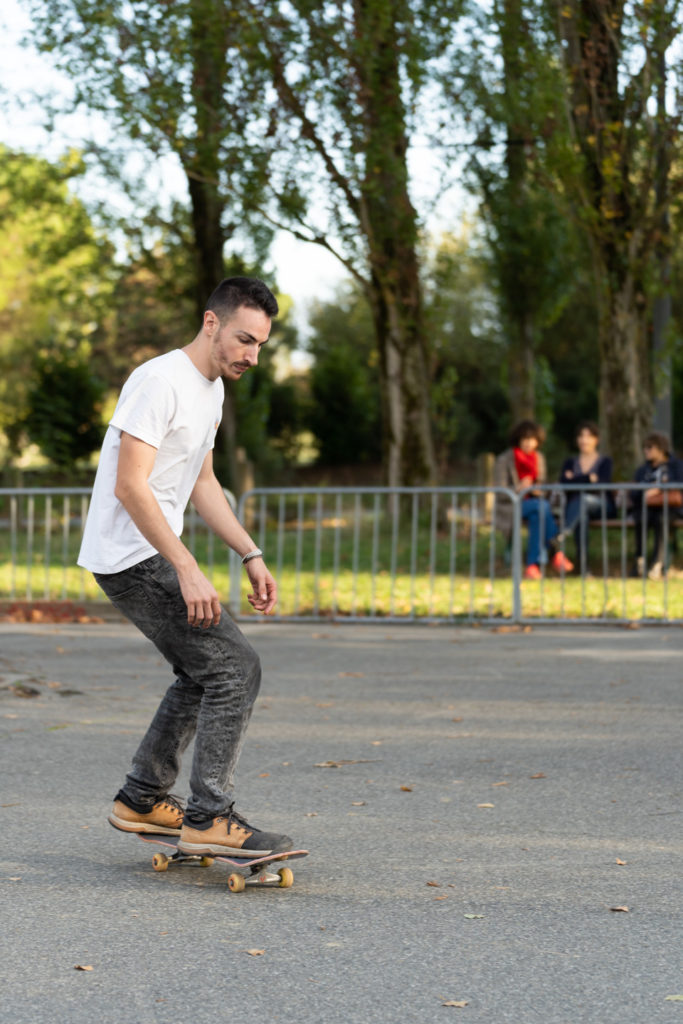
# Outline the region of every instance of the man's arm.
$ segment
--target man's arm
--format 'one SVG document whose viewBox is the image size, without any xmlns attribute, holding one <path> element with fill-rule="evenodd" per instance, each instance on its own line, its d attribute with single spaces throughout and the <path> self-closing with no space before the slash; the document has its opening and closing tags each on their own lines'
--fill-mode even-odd
<svg viewBox="0 0 683 1024">
<path fill-rule="evenodd" d="M 234 514 L 213 471 L 212 453 L 208 452 L 191 495 L 193 505 L 212 531 L 241 557 L 253 550 L 257 546 Z M 261 557 L 248 560 L 245 567 L 254 592 L 248 595 L 248 600 L 254 609 L 268 615 L 277 602 L 277 586 Z"/>
<path fill-rule="evenodd" d="M 149 486 L 148 479 L 152 471 L 157 453 L 156 448 L 122 431 L 120 446 L 115 494 L 143 535 L 155 549 L 173 565 L 177 572 L 181 591 L 188 610 L 188 622 L 193 625 L 202 624 L 205 628 L 220 621 L 221 608 L 217 593 L 210 582 L 200 570 L 194 557 L 169 526 L 158 503 Z"/>
</svg>

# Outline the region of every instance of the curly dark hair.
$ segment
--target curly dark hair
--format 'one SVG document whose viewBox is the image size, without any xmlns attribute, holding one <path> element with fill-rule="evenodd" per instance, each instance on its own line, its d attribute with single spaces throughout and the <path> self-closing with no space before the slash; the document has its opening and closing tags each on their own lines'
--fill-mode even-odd
<svg viewBox="0 0 683 1024">
<path fill-rule="evenodd" d="M 531 420 L 523 420 L 514 427 L 510 434 L 510 442 L 513 447 L 519 447 L 520 443 L 524 438 L 533 437 L 538 441 L 539 447 L 545 441 L 546 433 L 542 426 Z"/>
<path fill-rule="evenodd" d="M 668 457 L 671 455 L 671 442 L 667 434 L 657 431 L 651 431 L 645 438 L 643 442 L 643 447 L 652 446 L 656 447 Z"/>
</svg>

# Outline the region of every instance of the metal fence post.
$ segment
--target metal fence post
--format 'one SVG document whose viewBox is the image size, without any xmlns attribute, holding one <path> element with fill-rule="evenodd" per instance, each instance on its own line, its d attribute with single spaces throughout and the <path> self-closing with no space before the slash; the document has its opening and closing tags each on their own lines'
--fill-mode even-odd
<svg viewBox="0 0 683 1024">
<path fill-rule="evenodd" d="M 522 528 L 521 503 L 519 495 L 515 494 L 512 496 L 513 506 L 513 526 L 511 559 L 512 581 L 512 621 L 520 624 L 522 616 L 521 587 L 522 539 L 521 534 Z"/>
</svg>

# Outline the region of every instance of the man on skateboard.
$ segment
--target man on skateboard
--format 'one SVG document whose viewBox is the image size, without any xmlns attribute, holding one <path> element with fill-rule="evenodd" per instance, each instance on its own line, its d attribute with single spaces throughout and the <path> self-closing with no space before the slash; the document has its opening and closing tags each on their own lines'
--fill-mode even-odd
<svg viewBox="0 0 683 1024">
<path fill-rule="evenodd" d="M 216 591 L 180 538 L 185 508 L 189 500 L 216 535 L 240 556 L 253 590 L 248 599 L 254 609 L 268 615 L 277 601 L 277 588 L 258 548 L 233 513 L 213 472 L 212 452 L 225 394 L 221 377 L 236 381 L 256 363 L 279 308 L 272 292 L 258 279 L 235 277 L 222 281 L 208 300 L 201 328 L 190 344 L 141 364 L 126 381 L 104 440 L 78 563 L 92 572 L 107 596 L 153 643 L 171 665 L 175 677 L 135 755 L 125 783 L 117 795 L 108 821 L 122 831 L 179 836 L 178 847 L 182 852 L 252 858 L 292 849 L 290 837 L 257 829 L 234 809 L 233 775 L 262 676 L 258 656 L 227 614 L 223 614 Z M 188 807 L 170 793 L 180 768 L 180 758 L 195 735 Z"/>
</svg>

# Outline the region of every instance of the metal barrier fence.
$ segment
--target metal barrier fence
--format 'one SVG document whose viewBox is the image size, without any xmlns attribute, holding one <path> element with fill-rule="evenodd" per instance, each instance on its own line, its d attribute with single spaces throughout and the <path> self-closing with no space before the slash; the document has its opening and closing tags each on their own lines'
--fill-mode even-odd
<svg viewBox="0 0 683 1024">
<path fill-rule="evenodd" d="M 241 497 L 238 514 L 265 553 L 280 590 L 278 618 L 353 621 L 465 621 L 531 623 L 566 621 L 589 622 L 683 622 L 683 594 L 673 566 L 658 579 L 630 578 L 635 558 L 635 532 L 627 496 L 648 490 L 648 484 L 595 485 L 599 505 L 595 519 L 586 516 L 588 500 L 580 485 L 547 484 L 533 490 L 553 501 L 555 521 L 562 535 L 568 532 L 567 511 L 572 497 L 579 497 L 579 539 L 582 551 L 574 573 L 542 571 L 538 582 L 523 578 L 529 490 L 518 493 L 505 488 L 373 488 L 257 489 Z M 647 540 L 655 521 L 659 520 L 667 553 L 677 527 L 677 511 L 666 498 L 660 511 L 645 507 L 640 525 L 641 540 Z M 247 582 L 236 558 L 232 559 L 231 612 L 239 617 L 246 608 Z M 565 551 L 576 543 L 572 535 L 561 537 L 558 550 Z M 590 552 L 589 537 L 599 531 L 600 553 Z M 539 522 L 541 551 L 546 550 L 545 520 Z M 616 514 L 610 518 L 610 496 L 615 499 Z"/>
<path fill-rule="evenodd" d="M 103 595 L 91 574 L 76 564 L 92 488 L 0 488 L 0 601 L 28 601 L 103 600 Z M 210 576 L 227 593 L 229 577 L 229 555 L 190 505 L 185 516 L 184 539 Z M 224 490 L 225 495 L 235 510 L 238 504 L 231 492 Z"/>
<path fill-rule="evenodd" d="M 626 496 L 649 489 L 646 484 L 595 485 L 590 502 L 579 486 L 547 484 L 532 495 L 553 501 L 553 520 L 538 518 L 539 548 L 546 553 L 548 528 L 562 532 L 556 547 L 576 563 L 572 573 L 542 565 L 538 581 L 523 578 L 530 522 L 527 495 L 502 488 L 311 488 L 257 489 L 242 496 L 237 513 L 263 551 L 280 588 L 276 620 L 471 622 L 632 622 L 683 623 L 683 588 L 677 566 L 676 536 L 683 524 L 682 511 L 665 500 L 658 510 L 644 505 L 638 528 L 643 552 L 654 529 L 659 529 L 666 559 L 661 576 L 647 564 L 641 576 L 631 578 L 636 556 L 636 531 Z M 0 600 L 100 600 L 102 595 L 90 574 L 75 565 L 91 490 L 87 488 L 0 489 Z M 228 594 L 231 613 L 239 619 L 249 613 L 247 577 L 235 555 L 227 552 L 190 507 L 187 512 L 184 539 L 222 596 Z M 571 498 L 578 498 L 579 525 L 567 521 L 577 509 Z M 574 532 L 578 536 L 580 553 L 576 559 Z"/>
</svg>

